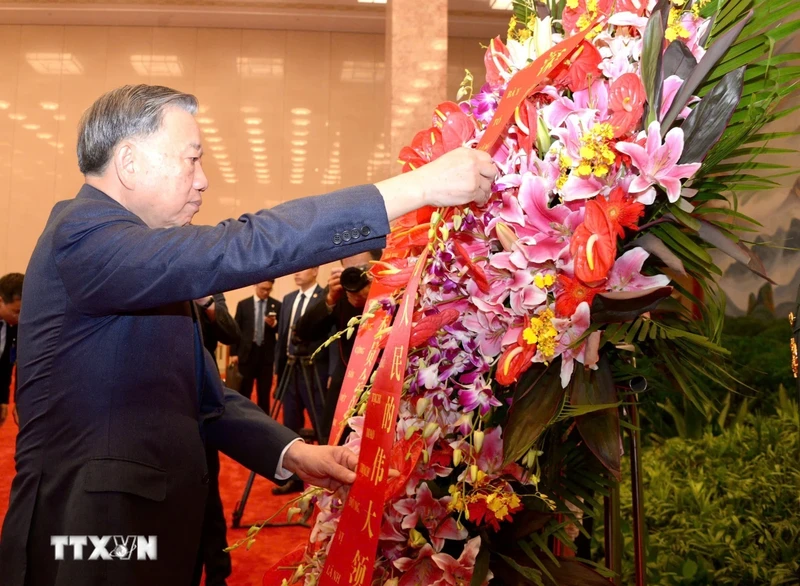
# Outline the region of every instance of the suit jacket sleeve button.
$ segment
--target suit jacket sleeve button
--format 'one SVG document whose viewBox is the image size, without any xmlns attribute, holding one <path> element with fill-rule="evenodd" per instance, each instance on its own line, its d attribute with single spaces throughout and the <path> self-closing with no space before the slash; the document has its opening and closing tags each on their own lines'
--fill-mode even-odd
<svg viewBox="0 0 800 586">
<path fill-rule="evenodd" d="M 201 481 L 203 482 L 201 483 L 205 485 L 209 484 L 210 478 L 208 473 L 207 473 L 203 475 Z"/>
<path fill-rule="evenodd" d="M 342 235 L 338 233 L 336 233 L 333 238 L 333 242 L 336 246 L 337 245 L 341 244 L 342 240 Z"/>
<path fill-rule="evenodd" d="M 361 234 L 365 237 L 369 236 L 371 233 L 371 229 L 367 226 L 365 226 L 361 228 Z"/>
<path fill-rule="evenodd" d="M 342 233 L 342 239 L 346 242 L 347 242 L 351 239 L 351 235 L 349 230 L 344 230 Z"/>
<path fill-rule="evenodd" d="M 353 228 L 350 232 L 351 236 L 353 239 L 357 239 L 360 238 L 361 235 L 358 229 L 357 228 Z"/>
</svg>

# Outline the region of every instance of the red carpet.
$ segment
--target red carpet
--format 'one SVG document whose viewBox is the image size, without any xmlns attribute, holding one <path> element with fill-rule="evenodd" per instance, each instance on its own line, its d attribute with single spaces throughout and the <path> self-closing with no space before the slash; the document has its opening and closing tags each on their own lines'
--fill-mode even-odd
<svg viewBox="0 0 800 586">
<path fill-rule="evenodd" d="M 306 542 L 309 530 L 302 527 L 264 528 L 249 552 L 243 548 L 232 552 L 233 572 L 228 581 L 228 586 L 260 586 L 264 572 L 287 553 Z M 249 525 L 266 518 L 280 508 L 291 497 L 274 497 L 270 491 L 273 485 L 265 479 L 256 477 L 242 520 L 245 529 L 230 529 L 232 511 L 241 497 L 249 472 L 225 456 L 221 455 L 220 487 L 228 526 L 228 542 L 232 543 L 245 535 Z M 10 416 L 0 430 L 0 525 L 5 516 L 14 472 L 14 449 L 17 427 Z M 284 515 L 275 521 L 285 521 Z"/>
</svg>

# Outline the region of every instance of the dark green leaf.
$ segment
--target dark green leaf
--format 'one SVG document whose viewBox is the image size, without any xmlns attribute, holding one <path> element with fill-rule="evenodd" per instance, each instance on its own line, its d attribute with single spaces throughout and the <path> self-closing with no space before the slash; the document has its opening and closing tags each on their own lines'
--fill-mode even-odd
<svg viewBox="0 0 800 586">
<path fill-rule="evenodd" d="M 664 23 L 662 19 L 661 12 L 654 10 L 648 22 L 644 35 L 641 62 L 642 77 L 649 106 L 647 124 L 656 119 L 659 109 L 660 95 L 662 83 L 662 50 L 664 39 Z"/>
<path fill-rule="evenodd" d="M 557 413 L 566 391 L 561 386 L 558 368 L 549 368 L 536 364 L 523 374 L 515 390 L 512 405 L 509 411 L 508 420 L 504 433 L 504 460 L 506 464 L 516 461 L 527 453 Z"/>
<path fill-rule="evenodd" d="M 620 438 L 619 411 L 615 408 L 587 414 L 576 418 L 578 429 L 587 446 L 616 479 L 620 479 Z M 576 367 L 571 387 L 571 403 L 575 405 L 617 403 L 617 395 L 610 367 L 606 357 L 602 356 L 595 371 L 585 369 L 580 366 Z"/>
<path fill-rule="evenodd" d="M 593 301 L 591 309 L 591 318 L 593 323 L 615 323 L 632 321 L 644 313 L 654 310 L 663 299 L 670 296 L 673 290 L 671 286 L 653 288 L 639 291 L 611 292 L 597 294 Z"/>
<path fill-rule="evenodd" d="M 684 130 L 684 149 L 679 164 L 701 162 L 714 144 L 720 139 L 733 113 L 737 108 L 741 96 L 744 72 L 744 68 L 739 68 L 725 75 L 722 79 L 691 113 L 680 127 Z"/>
<path fill-rule="evenodd" d="M 470 586 L 481 586 L 486 579 L 489 571 L 490 553 L 488 545 L 489 543 L 488 539 L 482 537 L 480 550 L 474 564 L 473 576 L 470 582 Z"/>
<path fill-rule="evenodd" d="M 767 276 L 765 267 L 759 257 L 751 250 L 742 244 L 731 241 L 723 232 L 704 220 L 698 233 L 699 237 L 721 251 L 742 263 L 753 272 L 774 285 L 776 283 Z"/>
<path fill-rule="evenodd" d="M 633 241 L 634 245 L 639 246 L 661 260 L 666 266 L 680 274 L 685 276 L 685 269 L 680 259 L 659 239 L 653 233 L 648 233 Z"/>
<path fill-rule="evenodd" d="M 670 127 L 688 102 L 694 92 L 712 70 L 718 61 L 730 47 L 736 39 L 743 28 L 753 15 L 751 11 L 748 16 L 740 21 L 711 45 L 690 76 L 684 83 L 679 91 L 662 123 L 662 132 L 666 134 L 666 129 Z"/>
<path fill-rule="evenodd" d="M 531 581 L 531 584 L 538 586 L 543 586 L 542 577 L 542 572 L 536 569 L 524 566 L 518 563 L 513 559 L 500 553 L 499 556 L 512 568 L 517 572 L 527 579 Z"/>
<path fill-rule="evenodd" d="M 679 204 L 670 204 L 669 209 L 673 218 L 686 227 L 694 231 L 698 230 L 700 226 L 699 220 L 695 218 L 689 213 L 680 208 Z"/>
<path fill-rule="evenodd" d="M 543 559 L 542 562 L 547 569 L 552 575 L 559 586 L 611 586 L 612 583 L 597 572 L 580 562 L 570 558 L 558 558 L 560 566 L 556 566 L 549 559 Z"/>
<path fill-rule="evenodd" d="M 655 227 L 659 234 L 666 243 L 677 247 L 676 252 L 686 252 L 689 256 L 683 260 L 692 260 L 692 257 L 704 266 L 713 264 L 713 261 L 708 252 L 690 238 L 674 225 L 669 223 L 664 223 Z"/>
<path fill-rule="evenodd" d="M 683 80 L 688 79 L 694 69 L 697 65 L 697 61 L 689 49 L 683 42 L 676 40 L 669 45 L 663 55 L 663 77 L 665 79 L 675 74 Z"/>
</svg>

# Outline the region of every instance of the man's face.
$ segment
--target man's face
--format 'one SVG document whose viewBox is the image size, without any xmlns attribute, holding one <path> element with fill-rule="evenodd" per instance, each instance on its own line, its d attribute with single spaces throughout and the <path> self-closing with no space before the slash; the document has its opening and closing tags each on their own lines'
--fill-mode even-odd
<svg viewBox="0 0 800 586">
<path fill-rule="evenodd" d="M 255 287 L 256 294 L 261 300 L 267 299 L 270 295 L 273 288 L 273 282 L 269 281 L 258 283 Z"/>
<path fill-rule="evenodd" d="M 13 302 L 7 303 L 0 299 L 0 319 L 13 326 L 18 325 L 21 306 L 21 299 L 17 296 Z"/>
<path fill-rule="evenodd" d="M 365 252 L 345 258 L 341 262 L 344 268 L 369 266 L 372 260 L 372 256 L 369 252 Z"/>
<path fill-rule="evenodd" d="M 306 289 L 316 282 L 318 271 L 318 267 L 316 267 L 294 273 L 294 277 L 295 283 L 300 289 Z"/>
<path fill-rule="evenodd" d="M 180 108 L 169 107 L 164 111 L 161 129 L 152 135 L 132 140 L 135 170 L 133 191 L 127 199 L 127 207 L 152 228 L 162 228 L 182 226 L 190 223 L 202 204 L 202 194 L 209 184 L 202 167 L 202 151 L 200 130 L 193 116 Z"/>
</svg>

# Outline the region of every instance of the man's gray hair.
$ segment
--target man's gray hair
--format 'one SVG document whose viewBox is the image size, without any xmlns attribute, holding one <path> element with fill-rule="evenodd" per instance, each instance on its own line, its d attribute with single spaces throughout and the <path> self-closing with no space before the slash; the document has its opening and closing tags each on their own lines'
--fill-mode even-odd
<svg viewBox="0 0 800 586">
<path fill-rule="evenodd" d="M 77 150 L 80 172 L 86 175 L 102 175 L 112 157 L 114 149 L 122 140 L 134 137 L 145 137 L 158 131 L 161 126 L 164 110 L 168 107 L 178 107 L 194 115 L 197 111 L 198 103 L 195 96 L 166 87 L 141 84 L 123 86 L 101 96 L 83 115 L 79 124 Z"/>
</svg>

